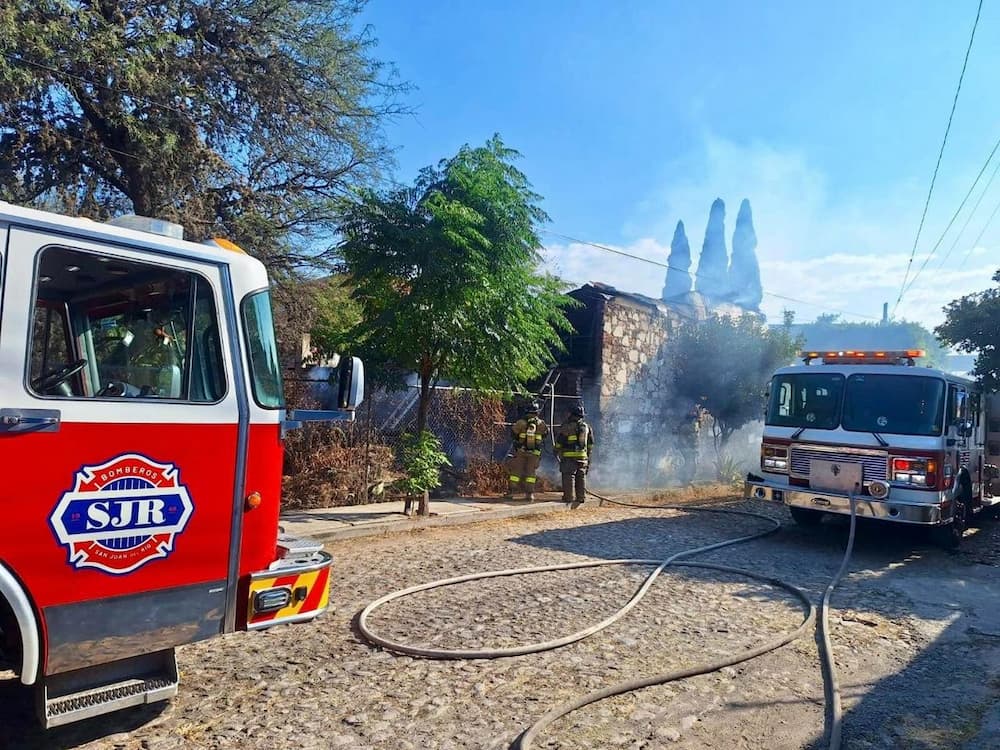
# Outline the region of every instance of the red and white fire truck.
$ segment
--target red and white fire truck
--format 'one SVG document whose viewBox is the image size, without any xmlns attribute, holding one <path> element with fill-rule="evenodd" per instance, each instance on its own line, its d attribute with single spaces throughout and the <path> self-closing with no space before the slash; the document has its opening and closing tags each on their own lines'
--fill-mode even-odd
<svg viewBox="0 0 1000 750">
<path fill-rule="evenodd" d="M 1000 460 L 1000 412 L 992 408 L 993 397 L 970 380 L 914 363 L 926 354 L 921 350 L 804 352 L 804 365 L 780 368 L 770 381 L 760 459 L 761 476 L 748 475 L 745 495 L 787 504 L 794 520 L 803 525 L 817 524 L 826 513 L 850 514 L 850 496 L 855 495 L 856 515 L 888 521 L 929 526 L 944 546 L 956 546 L 973 517 L 1000 502 L 995 462 Z"/>
<path fill-rule="evenodd" d="M 42 723 L 51 726 L 174 695 L 178 683 L 174 647 L 229 632 L 311 619 L 327 608 L 331 557 L 312 541 L 286 537 L 279 529 L 283 431 L 303 419 L 351 419 L 364 390 L 361 362 L 343 358 L 337 412 L 286 413 L 265 266 L 224 239 L 199 244 L 183 240 L 181 226 L 130 216 L 107 225 L 0 203 L 0 270 L 3 276 L 0 315 L 0 569 L 0 647 L 8 665 L 26 686 L 37 686 Z"/>
</svg>

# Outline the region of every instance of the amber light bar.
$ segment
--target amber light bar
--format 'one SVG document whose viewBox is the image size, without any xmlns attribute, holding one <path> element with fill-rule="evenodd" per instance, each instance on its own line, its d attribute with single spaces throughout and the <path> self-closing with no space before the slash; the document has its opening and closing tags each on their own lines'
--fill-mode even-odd
<svg viewBox="0 0 1000 750">
<path fill-rule="evenodd" d="M 824 363 L 877 363 L 882 362 L 893 363 L 900 360 L 910 360 L 926 356 L 926 351 L 921 349 L 909 349 L 905 350 L 854 350 L 832 351 L 816 351 L 802 352 L 801 356 L 806 364 L 815 359 L 822 359 Z"/>
</svg>

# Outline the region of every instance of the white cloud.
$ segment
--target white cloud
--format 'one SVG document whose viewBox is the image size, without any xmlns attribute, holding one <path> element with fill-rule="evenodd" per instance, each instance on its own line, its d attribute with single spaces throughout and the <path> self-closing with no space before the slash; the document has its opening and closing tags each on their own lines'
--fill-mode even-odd
<svg viewBox="0 0 1000 750">
<path fill-rule="evenodd" d="M 721 196 L 727 204 L 726 226 L 729 242 L 740 200 L 746 196 L 752 202 L 763 286 L 767 292 L 803 300 L 805 304 L 766 295 L 761 306 L 771 319 L 780 319 L 782 308 L 794 309 L 799 321 L 811 320 L 819 313 L 839 310 L 857 314 L 849 319 L 879 318 L 885 301 L 893 309 L 906 269 L 926 186 L 892 185 L 843 197 L 834 195 L 824 174 L 809 164 L 804 154 L 760 145 L 743 146 L 709 137 L 702 155 L 670 167 L 666 188 L 643 201 L 623 223 L 622 235 L 634 238 L 621 245 L 604 242 L 607 238 L 584 238 L 665 264 L 676 221 L 683 218 L 692 252 L 692 273 L 696 270 L 710 203 Z M 896 316 L 934 326 L 943 319 L 941 308 L 955 297 L 990 287 L 992 274 L 1000 264 L 993 244 L 984 241 L 970 251 L 969 246 L 988 215 L 974 215 L 967 237 L 958 243 L 944 267 L 941 263 L 964 219 L 964 214 L 908 291 L 896 311 Z M 601 281 L 625 290 L 659 297 L 666 269 L 576 243 L 547 243 L 545 254 L 547 266 L 571 282 Z M 972 180 L 963 175 L 951 184 L 939 182 L 920 244 L 909 275 L 912 280 L 961 196 Z"/>
</svg>

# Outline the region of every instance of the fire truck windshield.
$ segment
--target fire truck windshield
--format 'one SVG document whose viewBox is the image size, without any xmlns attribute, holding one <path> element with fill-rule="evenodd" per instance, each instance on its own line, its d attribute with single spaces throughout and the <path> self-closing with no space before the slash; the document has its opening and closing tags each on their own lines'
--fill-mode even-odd
<svg viewBox="0 0 1000 750">
<path fill-rule="evenodd" d="M 865 374 L 859 373 L 848 376 L 842 422 L 844 430 L 909 435 L 940 435 L 943 426 L 945 384 L 939 378 L 909 375 Z"/>
<path fill-rule="evenodd" d="M 772 382 L 766 421 L 770 425 L 810 429 L 835 429 L 840 426 L 849 431 L 911 435 L 940 435 L 943 427 L 945 391 L 943 380 L 929 376 L 856 373 L 847 377 L 834 373 L 796 373 L 777 375 Z"/>
<path fill-rule="evenodd" d="M 838 426 L 845 378 L 840 374 L 822 373 L 797 373 L 777 375 L 772 382 L 766 422 L 771 425 L 801 428 L 834 429 Z"/>
</svg>

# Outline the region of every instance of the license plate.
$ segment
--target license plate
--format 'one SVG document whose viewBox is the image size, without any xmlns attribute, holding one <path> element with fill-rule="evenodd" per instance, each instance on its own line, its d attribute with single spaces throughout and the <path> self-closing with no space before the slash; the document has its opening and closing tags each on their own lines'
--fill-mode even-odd
<svg viewBox="0 0 1000 750">
<path fill-rule="evenodd" d="M 853 491 L 856 485 L 860 486 L 862 482 L 862 468 L 860 464 L 815 459 L 810 461 L 810 487 L 814 489 L 826 490 L 847 493 Z"/>
</svg>

